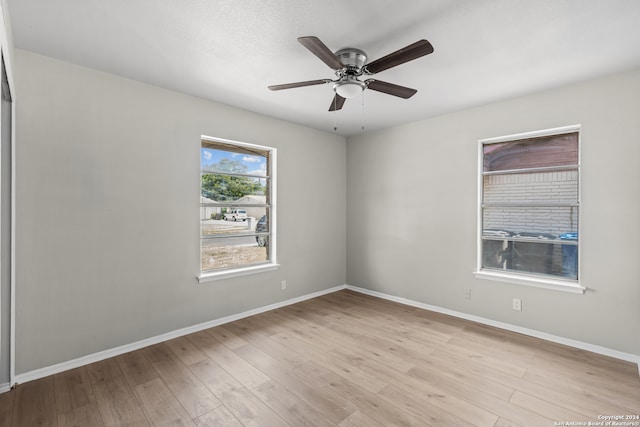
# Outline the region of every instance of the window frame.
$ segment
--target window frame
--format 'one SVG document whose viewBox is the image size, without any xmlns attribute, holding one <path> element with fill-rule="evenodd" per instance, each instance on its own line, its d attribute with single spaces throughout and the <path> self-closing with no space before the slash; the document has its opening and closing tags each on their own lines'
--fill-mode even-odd
<svg viewBox="0 0 640 427">
<path fill-rule="evenodd" d="M 474 274 L 476 278 L 503 282 L 546 289 L 583 294 L 587 287 L 582 283 L 581 266 L 582 251 L 581 247 L 582 237 L 578 238 L 577 245 L 577 280 L 557 278 L 510 270 L 505 272 L 482 268 L 483 256 L 483 211 L 484 189 L 484 146 L 493 144 L 507 142 L 514 142 L 519 140 L 537 138 L 573 133 L 578 133 L 577 190 L 578 220 L 577 228 L 579 237 L 582 223 L 581 182 L 581 152 L 582 148 L 581 139 L 581 124 L 573 125 L 542 130 L 508 135 L 478 140 L 477 205 L 477 253 L 476 268 Z"/>
<path fill-rule="evenodd" d="M 279 266 L 277 262 L 277 232 L 276 228 L 277 202 L 277 149 L 273 147 L 201 135 L 199 146 L 201 151 L 204 142 L 233 146 L 243 149 L 265 151 L 269 153 L 268 168 L 266 173 L 268 184 L 266 189 L 269 193 L 267 198 L 269 202 L 266 208 L 270 211 L 268 217 L 269 223 L 267 229 L 269 233 L 268 256 L 268 261 L 260 264 L 252 264 L 215 270 L 203 270 L 200 264 L 197 280 L 202 283 L 263 272 L 277 270 Z M 198 229 L 199 237 L 198 241 L 199 247 L 198 252 L 200 260 L 202 254 L 202 232 L 200 216 L 201 202 L 199 202 L 199 225 Z M 199 181 L 200 195 L 202 195 L 202 174 L 200 169 Z M 245 204 L 233 204 L 238 208 L 246 208 Z M 201 170 L 202 166 L 199 153 L 198 162 Z"/>
</svg>

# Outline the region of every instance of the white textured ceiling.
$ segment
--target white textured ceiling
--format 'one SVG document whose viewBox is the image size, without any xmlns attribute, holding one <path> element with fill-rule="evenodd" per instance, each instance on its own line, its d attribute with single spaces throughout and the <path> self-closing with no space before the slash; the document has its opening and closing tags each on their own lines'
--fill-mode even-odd
<svg viewBox="0 0 640 427">
<path fill-rule="evenodd" d="M 640 0 L 189 0 L 8 0 L 15 47 L 30 51 L 323 130 L 350 135 L 367 130 L 378 129 L 586 79 L 640 67 Z M 327 112 L 333 96 L 331 84 L 271 92 L 267 85 L 335 77 L 333 71 L 296 41 L 298 36 L 316 35 L 332 50 L 353 46 L 367 52 L 370 62 L 425 37 L 436 48 L 434 53 L 375 75 L 379 79 L 417 89 L 419 93 L 407 100 L 368 90 L 364 94 L 364 103 L 359 99 L 348 99 L 342 111 Z"/>
</svg>

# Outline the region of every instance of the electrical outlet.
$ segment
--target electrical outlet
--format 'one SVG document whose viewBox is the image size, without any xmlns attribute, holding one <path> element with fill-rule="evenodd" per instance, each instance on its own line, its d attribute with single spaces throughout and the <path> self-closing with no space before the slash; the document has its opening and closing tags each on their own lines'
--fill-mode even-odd
<svg viewBox="0 0 640 427">
<path fill-rule="evenodd" d="M 286 280 L 282 280 L 281 283 L 281 290 L 285 290 L 287 285 Z"/>
<path fill-rule="evenodd" d="M 521 299 L 514 298 L 512 304 L 513 310 L 520 311 L 522 310 Z"/>
<path fill-rule="evenodd" d="M 471 299 L 471 289 L 469 288 L 465 288 L 464 291 L 464 298 L 467 299 Z"/>
</svg>

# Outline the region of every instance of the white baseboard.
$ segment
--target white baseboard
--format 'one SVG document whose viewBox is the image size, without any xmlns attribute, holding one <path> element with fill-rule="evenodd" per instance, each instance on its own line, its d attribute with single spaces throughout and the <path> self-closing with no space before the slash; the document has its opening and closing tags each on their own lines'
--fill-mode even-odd
<svg viewBox="0 0 640 427">
<path fill-rule="evenodd" d="M 637 364 L 639 376 L 640 374 L 640 356 L 633 354 L 622 352 L 608 348 L 584 342 L 558 336 L 543 332 L 485 318 L 419 302 L 367 289 L 349 285 L 345 285 L 346 289 L 372 296 L 423 309 L 445 314 L 483 324 L 553 342 L 584 350 Z"/>
<path fill-rule="evenodd" d="M 297 303 L 341 290 L 345 289 L 346 285 L 342 285 L 313 293 L 265 306 L 210 321 L 180 329 L 146 339 L 88 355 L 68 361 L 16 375 L 15 382 L 17 384 L 23 383 L 76 368 L 120 355 L 179 337 L 262 313 Z M 6 392 L 10 389 L 8 383 Z"/>
<path fill-rule="evenodd" d="M 186 335 L 290 305 L 345 289 L 415 307 L 449 315 L 456 317 L 554 342 L 604 355 L 638 364 L 639 374 L 640 376 L 640 356 L 619 351 L 530 329 L 443 308 L 350 285 L 341 285 L 295 298 L 265 306 L 180 329 L 121 346 L 88 355 L 68 361 L 16 375 L 14 383 L 18 384 L 34 380 L 93 363 Z M 0 394 L 10 390 L 11 384 L 0 384 Z"/>
</svg>

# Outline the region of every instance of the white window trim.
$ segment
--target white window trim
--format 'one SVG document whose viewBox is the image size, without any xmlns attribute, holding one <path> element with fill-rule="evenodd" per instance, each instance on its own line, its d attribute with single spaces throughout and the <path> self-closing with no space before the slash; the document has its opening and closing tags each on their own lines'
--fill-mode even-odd
<svg viewBox="0 0 640 427">
<path fill-rule="evenodd" d="M 242 142 L 220 138 L 201 135 L 201 140 L 224 143 L 249 148 L 260 149 L 270 152 L 270 162 L 271 170 L 269 171 L 270 187 L 270 211 L 271 221 L 270 225 L 269 256 L 269 262 L 256 265 L 227 269 L 216 271 L 200 271 L 196 277 L 199 283 L 203 283 L 271 271 L 277 270 L 279 266 L 277 262 L 277 148 Z M 198 253 L 200 258 L 201 245 L 200 239 L 198 239 Z"/>
<path fill-rule="evenodd" d="M 248 275 L 277 270 L 280 264 L 275 263 L 268 263 L 257 265 L 244 267 L 240 268 L 203 273 L 197 276 L 198 282 L 203 283 Z"/>
<path fill-rule="evenodd" d="M 574 281 L 555 280 L 550 278 L 534 276 L 528 276 L 525 274 L 511 274 L 479 269 L 473 273 L 476 278 L 480 279 L 497 281 L 526 286 L 575 293 L 583 294 L 587 288 Z"/>
<path fill-rule="evenodd" d="M 567 126 L 490 138 L 478 140 L 478 156 L 477 189 L 478 193 L 477 208 L 477 253 L 476 268 L 473 274 L 479 279 L 498 281 L 513 284 L 573 293 L 583 294 L 587 288 L 581 281 L 581 263 L 582 254 L 581 245 L 582 239 L 578 238 L 578 281 L 570 281 L 524 273 L 510 272 L 504 272 L 482 269 L 482 217 L 483 183 L 481 172 L 483 168 L 483 146 L 489 144 L 568 133 L 578 132 L 578 202 L 581 207 L 581 152 L 582 146 L 581 141 L 580 124 Z M 582 209 L 578 211 L 578 225 L 582 224 Z"/>
</svg>

